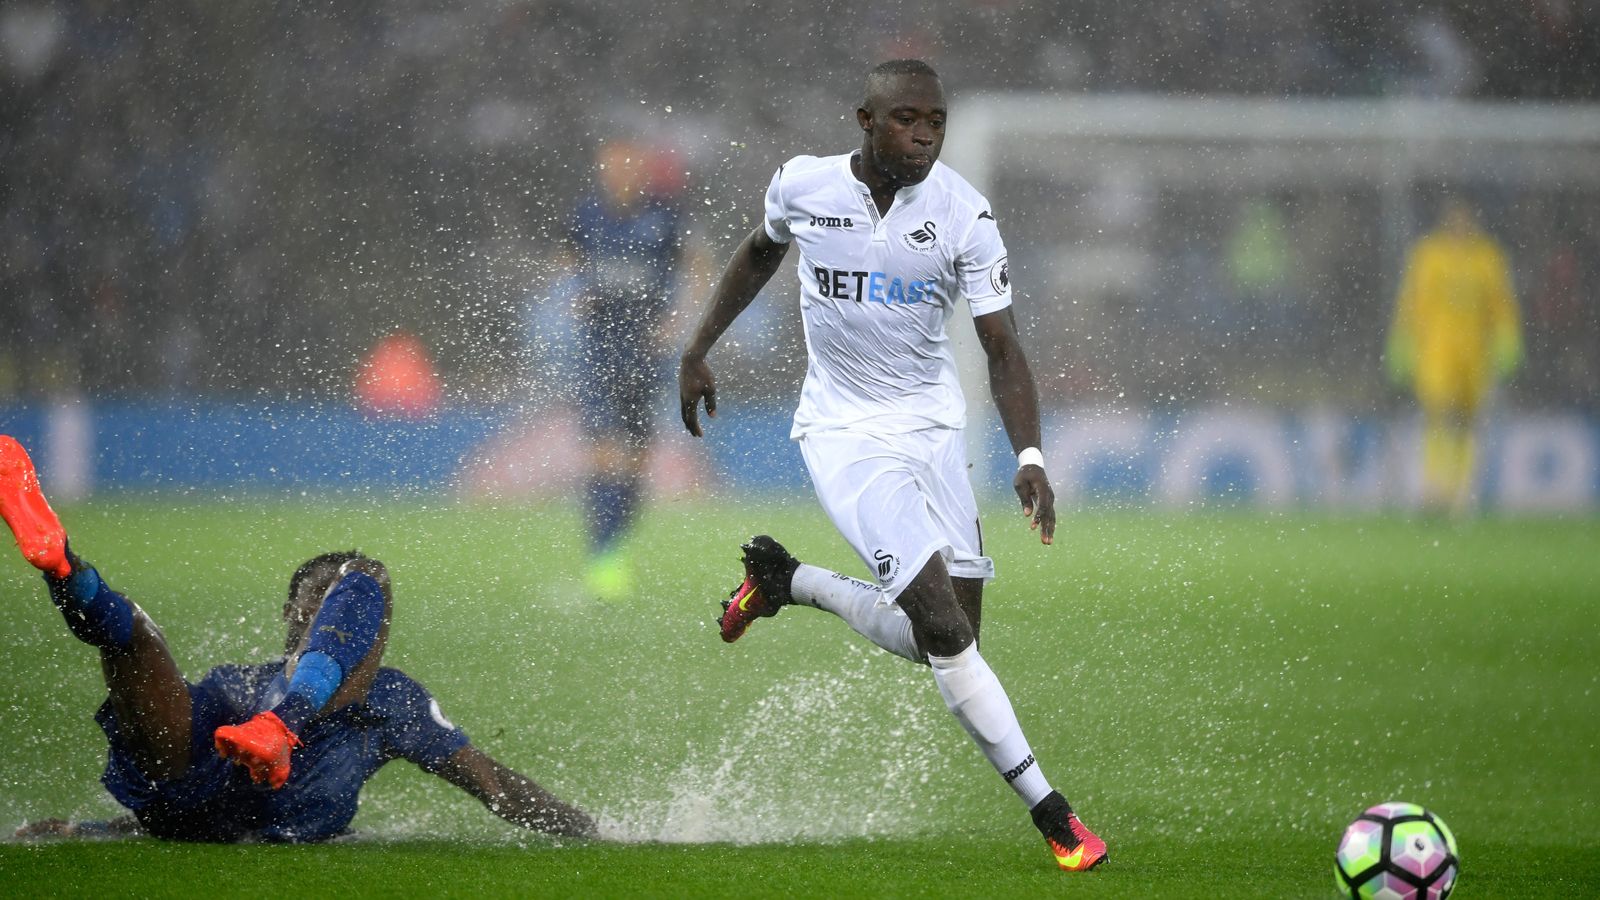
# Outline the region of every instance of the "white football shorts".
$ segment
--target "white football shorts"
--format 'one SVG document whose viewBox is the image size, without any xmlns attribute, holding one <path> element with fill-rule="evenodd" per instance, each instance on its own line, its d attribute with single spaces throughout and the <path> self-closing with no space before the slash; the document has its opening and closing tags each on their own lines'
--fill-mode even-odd
<svg viewBox="0 0 1600 900">
<path fill-rule="evenodd" d="M 797 439 L 818 499 L 835 526 L 867 566 L 887 601 L 895 600 L 935 552 L 942 555 L 952 577 L 992 580 L 995 572 L 992 560 L 982 555 L 981 527 L 969 478 L 962 430 L 935 427 L 905 433 L 870 434 L 857 431 L 835 430 L 808 433 Z"/>
</svg>

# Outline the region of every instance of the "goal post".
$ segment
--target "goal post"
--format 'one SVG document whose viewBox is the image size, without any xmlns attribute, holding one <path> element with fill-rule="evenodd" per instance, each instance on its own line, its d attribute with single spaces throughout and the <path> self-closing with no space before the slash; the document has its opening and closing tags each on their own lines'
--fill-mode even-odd
<svg viewBox="0 0 1600 900">
<path fill-rule="evenodd" d="M 1192 289 L 1182 272 L 1149 261 L 1162 255 L 1155 234 L 1227 226 L 1225 205 L 1247 196 L 1358 198 L 1336 229 L 1362 235 L 1342 264 L 1355 283 L 1337 289 L 1339 302 L 1366 304 L 1347 315 L 1372 318 L 1386 305 L 1405 247 L 1421 226 L 1418 193 L 1442 185 L 1465 185 L 1560 206 L 1576 204 L 1576 216 L 1600 220 L 1600 106 L 1417 99 L 1285 99 L 1005 93 L 956 98 L 942 159 L 992 200 L 1011 254 L 1013 280 L 1033 329 L 1025 342 L 1037 373 L 1069 369 L 1078 362 L 1056 352 L 1076 345 L 1060 333 L 1077 328 L 1114 330 L 1117 311 L 1083 312 L 1096 292 L 1126 294 L 1130 305 L 1158 306 Z M 987 367 L 968 316 L 954 316 L 950 333 L 969 402 L 969 449 L 975 462 L 989 453 L 996 414 L 987 401 Z M 1141 364 L 1139 346 L 1119 347 L 1103 336 L 1108 367 L 1126 372 Z M 1357 355 L 1372 339 L 1370 323 L 1361 334 L 1323 336 L 1332 352 Z M 1189 224 L 1171 219 L 1164 198 L 1192 196 Z M 1041 383 L 1045 408 L 1061 406 L 1061 378 Z M 1293 406 L 1293 392 L 1274 398 Z M 1111 206 L 1091 214 L 1081 206 Z"/>
</svg>

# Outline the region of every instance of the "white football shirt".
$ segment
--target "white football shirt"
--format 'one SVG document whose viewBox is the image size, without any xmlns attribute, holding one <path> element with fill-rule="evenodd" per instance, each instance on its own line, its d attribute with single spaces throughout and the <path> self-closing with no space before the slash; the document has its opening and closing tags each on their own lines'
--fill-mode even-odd
<svg viewBox="0 0 1600 900">
<path fill-rule="evenodd" d="M 965 298 L 974 317 L 1001 310 L 1012 303 L 1005 249 L 987 200 L 949 167 L 937 162 L 922 183 L 899 190 L 887 214 L 880 218 L 867 186 L 855 177 L 849 165 L 854 154 L 825 157 L 799 156 L 782 165 L 767 188 L 764 229 L 775 242 L 796 243 L 808 366 L 790 437 L 827 429 L 863 428 L 882 433 L 898 433 L 929 427 L 965 427 L 965 405 L 945 327 L 959 299 Z"/>
</svg>

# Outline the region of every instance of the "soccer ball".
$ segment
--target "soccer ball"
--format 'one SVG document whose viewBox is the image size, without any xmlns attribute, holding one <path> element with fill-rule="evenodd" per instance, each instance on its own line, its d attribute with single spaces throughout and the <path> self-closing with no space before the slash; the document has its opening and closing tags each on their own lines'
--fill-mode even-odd
<svg viewBox="0 0 1600 900">
<path fill-rule="evenodd" d="M 1337 849 L 1334 866 L 1336 885 L 1340 895 L 1358 900 L 1443 900 L 1451 894 L 1458 875 L 1459 859 L 1455 837 L 1443 821 L 1419 805 L 1402 802 L 1390 802 L 1371 807 L 1347 827 Z"/>
</svg>

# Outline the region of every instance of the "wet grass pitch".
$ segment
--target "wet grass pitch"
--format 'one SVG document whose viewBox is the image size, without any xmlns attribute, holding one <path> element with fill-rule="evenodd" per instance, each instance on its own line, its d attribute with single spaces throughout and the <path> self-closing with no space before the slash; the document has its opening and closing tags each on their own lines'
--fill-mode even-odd
<svg viewBox="0 0 1600 900">
<path fill-rule="evenodd" d="M 983 649 L 1009 691 L 1044 771 L 1111 846 L 1111 863 L 1088 876 L 1059 875 L 1022 809 L 945 710 L 926 670 L 876 651 L 827 614 L 792 608 L 723 646 L 710 620 L 737 576 L 737 543 L 755 531 L 771 531 L 803 559 L 860 575 L 860 566 L 808 499 L 659 502 L 630 541 L 639 567 L 637 596 L 623 604 L 592 601 L 582 591 L 583 548 L 575 510 L 564 503 L 500 504 L 348 496 L 331 500 L 128 498 L 59 507 L 77 549 L 160 623 L 191 679 L 218 662 L 264 659 L 282 648 L 281 599 L 293 566 L 318 551 L 356 546 L 390 563 L 397 596 L 387 662 L 417 677 L 478 746 L 601 817 L 612 841 L 562 845 L 503 824 L 471 799 L 401 761 L 367 785 L 355 840 L 314 847 L 168 845 L 149 840 L 0 845 L 0 893 L 156 896 L 334 891 L 352 895 L 995 896 L 1333 897 L 1331 858 L 1342 827 L 1368 804 L 1399 799 L 1425 804 L 1454 827 L 1464 857 L 1458 896 L 1576 896 L 1600 880 L 1600 521 L 1499 519 L 1460 523 L 1288 513 L 1065 510 L 1056 547 L 1042 548 L 1008 507 L 992 508 L 984 529 L 1001 574 L 985 602 Z M 91 715 L 103 692 L 93 652 L 71 639 L 31 571 L 14 553 L 0 567 L 3 712 L 0 717 L 0 825 L 47 817 L 106 818 L 118 812 L 97 782 L 106 750 Z"/>
</svg>

